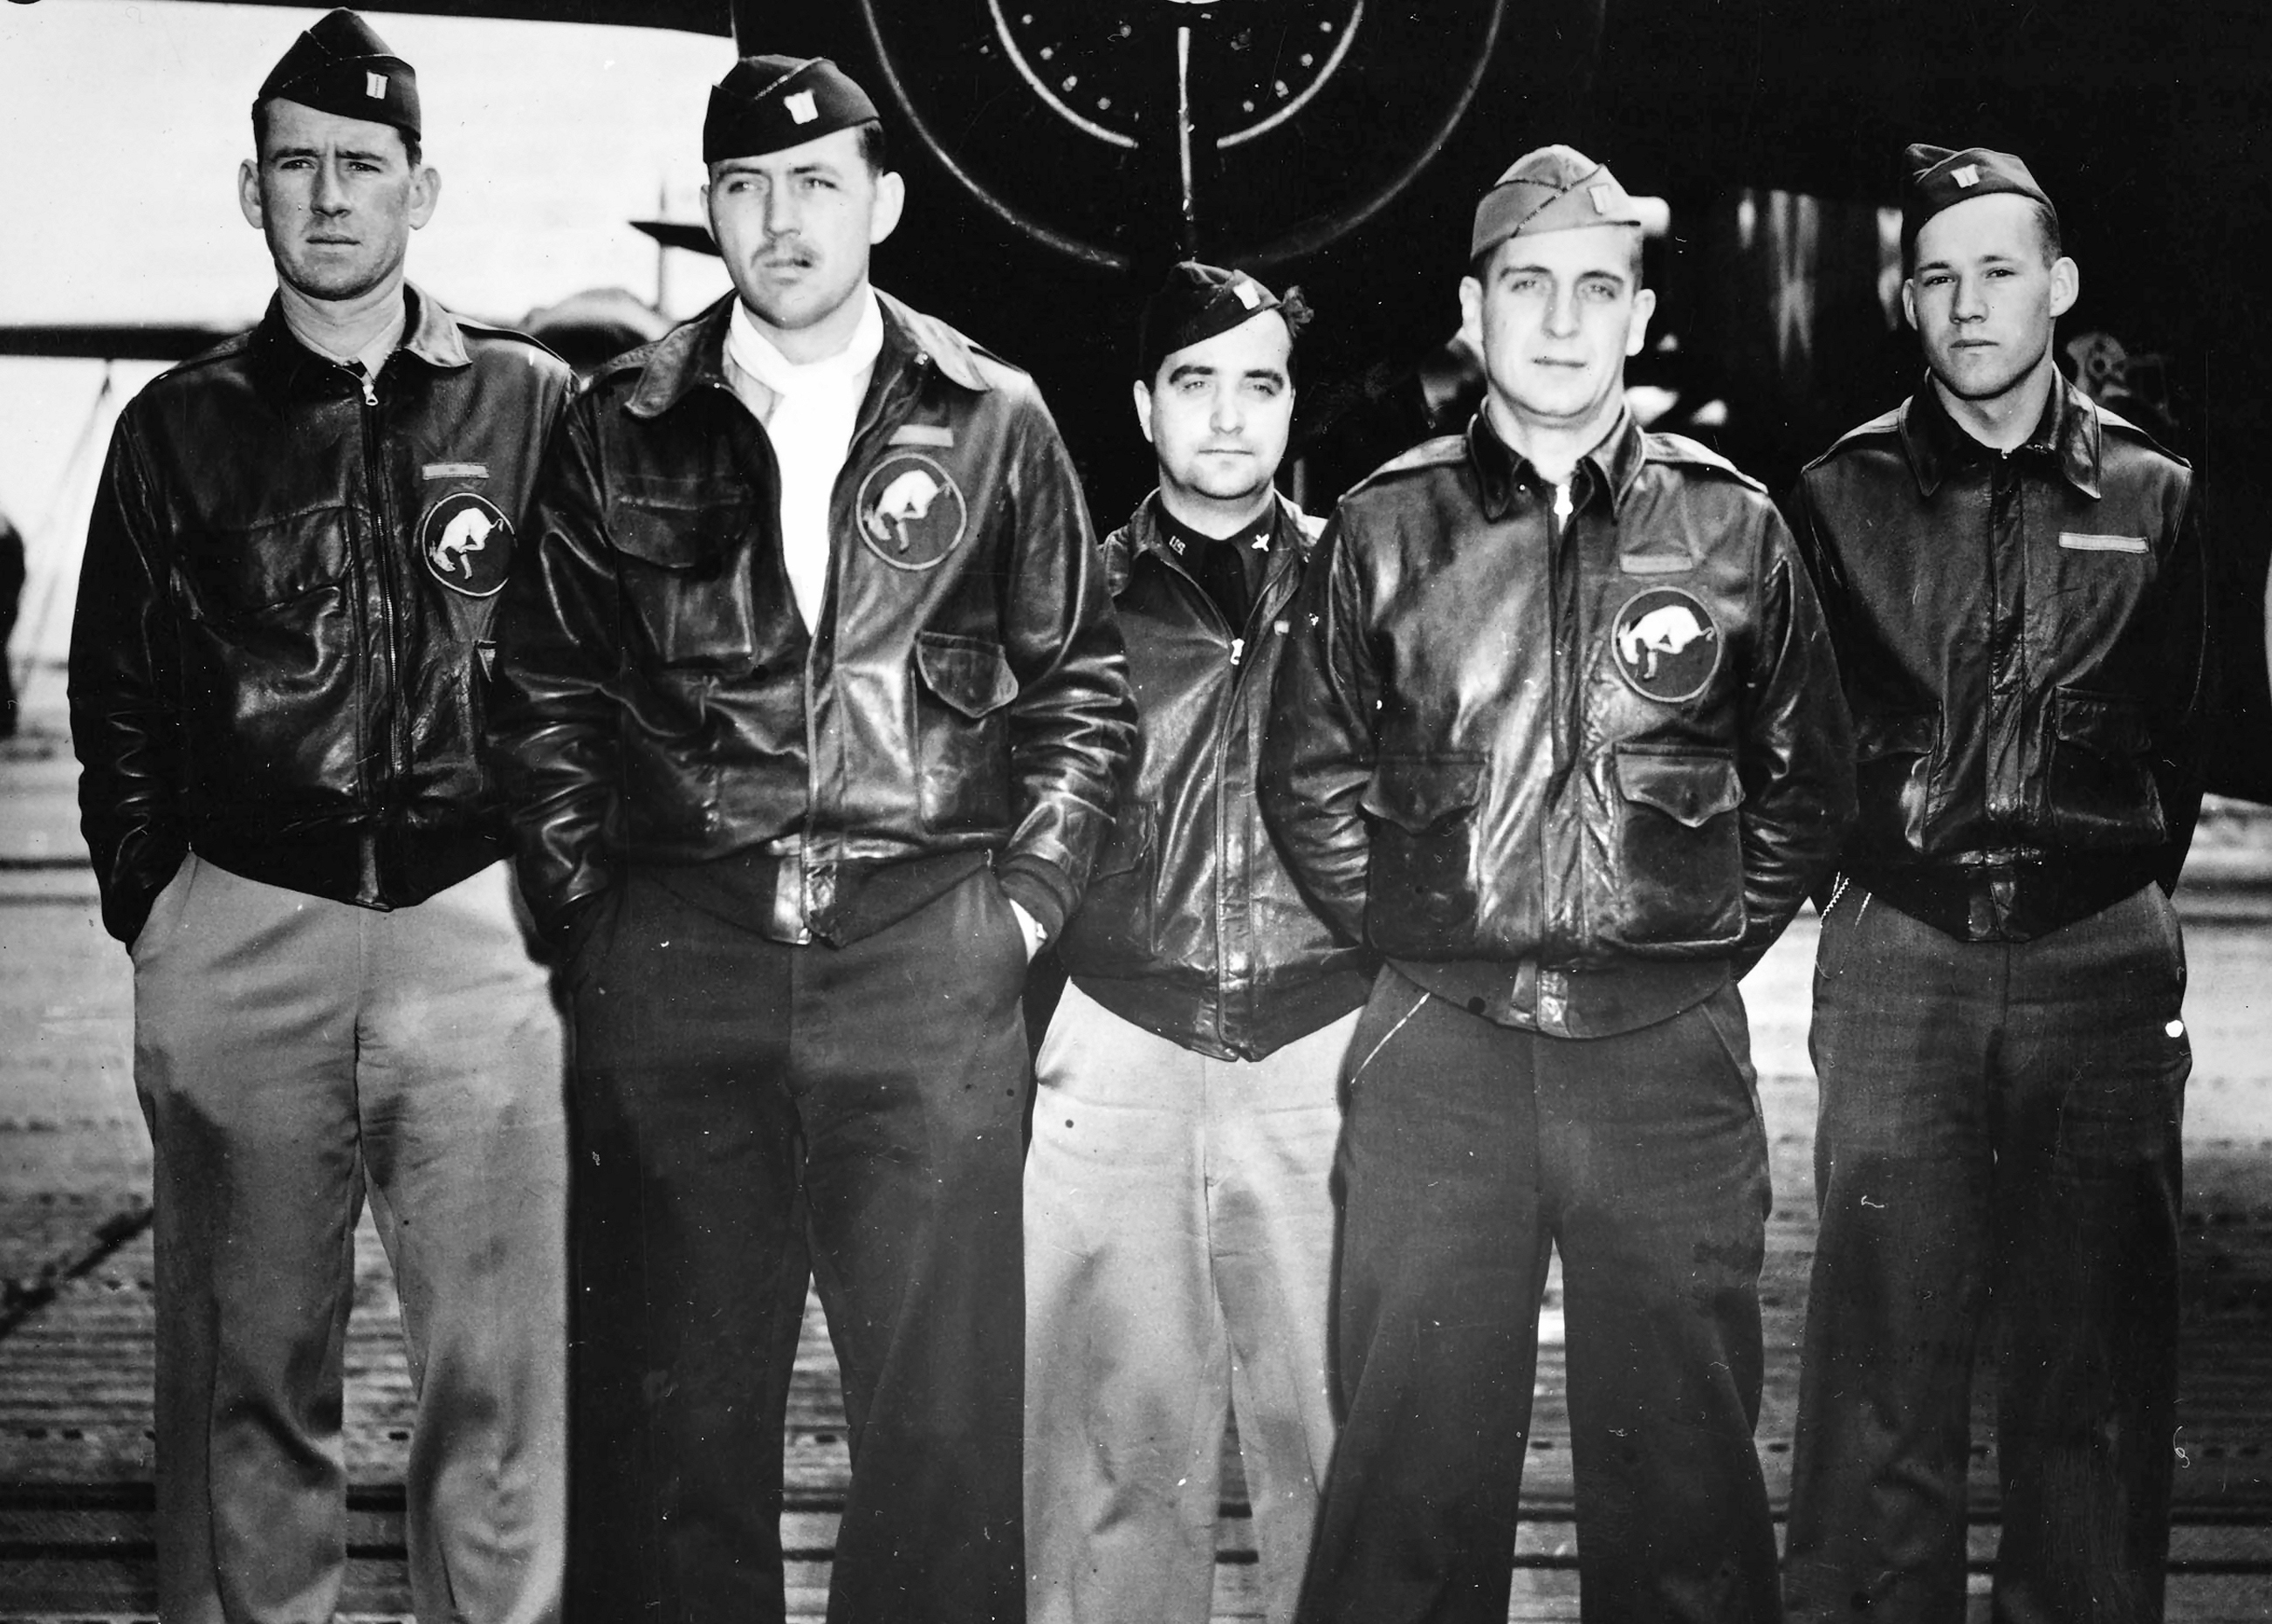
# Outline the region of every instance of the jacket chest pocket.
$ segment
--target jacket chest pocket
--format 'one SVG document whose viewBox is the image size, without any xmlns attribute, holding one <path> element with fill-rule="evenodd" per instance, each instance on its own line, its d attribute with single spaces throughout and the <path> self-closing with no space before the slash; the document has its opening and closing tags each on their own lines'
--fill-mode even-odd
<svg viewBox="0 0 2272 1624">
<path fill-rule="evenodd" d="M 936 831 L 992 832 L 1005 830 L 1010 821 L 1010 768 L 1007 708 L 1020 689 L 1001 647 L 985 639 L 924 630 L 916 634 L 914 653 L 914 729 L 922 815 L 926 827 Z"/>
<path fill-rule="evenodd" d="M 1386 952 L 1438 949 L 1474 920 L 1476 910 L 1474 815 L 1484 763 L 1480 756 L 1449 756 L 1427 758 L 1382 757 L 1360 803 L 1372 823 L 1368 857 L 1366 934 L 1372 945 Z"/>
<path fill-rule="evenodd" d="M 346 588 L 351 568 L 347 528 L 353 518 L 345 508 L 333 507 L 252 525 L 192 533 L 183 539 L 178 555 L 181 586 L 195 618 L 219 622 L 318 615 L 309 601 L 319 593 L 335 593 Z"/>
<path fill-rule="evenodd" d="M 1612 903 L 1621 942 L 1633 946 L 1705 945 L 1730 943 L 1740 937 L 1745 922 L 1739 812 L 1743 793 L 1734 759 L 1724 752 L 1628 745 L 1616 748 L 1618 845 L 1621 882 Z"/>
<path fill-rule="evenodd" d="M 2155 846 L 2166 839 L 2166 823 L 2149 765 L 2151 736 L 2144 707 L 2128 697 L 2060 688 L 2051 694 L 2044 721 L 2046 822 L 2052 835 L 2067 846 L 2084 848 Z"/>
<path fill-rule="evenodd" d="M 626 618 L 625 634 L 646 643 L 661 665 L 726 669 L 747 668 L 756 648 L 756 630 L 746 563 L 750 541 L 751 510 L 747 503 L 686 506 L 642 499 L 617 503 L 608 516 Z"/>
</svg>

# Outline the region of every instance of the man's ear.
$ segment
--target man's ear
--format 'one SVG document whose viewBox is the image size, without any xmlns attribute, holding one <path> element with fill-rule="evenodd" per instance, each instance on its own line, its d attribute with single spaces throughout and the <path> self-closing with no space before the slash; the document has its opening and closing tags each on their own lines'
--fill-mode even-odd
<svg viewBox="0 0 2272 1624">
<path fill-rule="evenodd" d="M 420 165 L 414 175 L 408 222 L 413 229 L 420 229 L 430 221 L 437 205 L 441 190 L 441 178 L 437 169 L 429 165 Z"/>
<path fill-rule="evenodd" d="M 1636 290 L 1624 354 L 1629 357 L 1638 355 L 1645 346 L 1650 320 L 1656 305 L 1656 295 L 1654 289 L 1645 287 Z"/>
<path fill-rule="evenodd" d="M 1144 382 L 1138 380 L 1132 384 L 1132 399 L 1140 429 L 1148 443 L 1153 441 L 1153 428 L 1150 421 L 1152 407 L 1152 391 Z"/>
<path fill-rule="evenodd" d="M 2080 292 L 2080 268 L 2072 258 L 2062 256 L 2050 266 L 2052 283 L 2051 313 L 2055 318 L 2066 313 L 2077 301 Z"/>
<path fill-rule="evenodd" d="M 265 210 L 260 194 L 258 169 L 256 160 L 247 159 L 241 162 L 237 178 L 240 205 L 247 223 L 258 230 L 265 227 Z"/>
<path fill-rule="evenodd" d="M 1902 309 L 1906 321 L 1912 330 L 1920 330 L 1917 309 L 1916 288 L 1914 279 L 1905 278 L 1901 284 L 1901 297 Z"/>
<path fill-rule="evenodd" d="M 887 171 L 876 177 L 876 202 L 871 220 L 869 240 L 871 246 L 880 243 L 892 235 L 901 219 L 905 199 L 905 189 L 902 176 L 895 171 Z"/>
</svg>

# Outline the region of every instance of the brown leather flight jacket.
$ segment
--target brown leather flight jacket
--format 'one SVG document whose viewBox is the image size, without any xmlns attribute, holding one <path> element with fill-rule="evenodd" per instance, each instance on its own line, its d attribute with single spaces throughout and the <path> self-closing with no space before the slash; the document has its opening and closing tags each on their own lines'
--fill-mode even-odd
<svg viewBox="0 0 2272 1624">
<path fill-rule="evenodd" d="M 1851 812 L 1850 742 L 1827 638 L 1782 522 L 1757 484 L 1698 444 L 1641 431 L 1626 414 L 1558 494 L 1477 415 L 1467 436 L 1435 439 L 1389 464 L 1343 497 L 1297 608 L 1295 635 L 1283 659 L 1261 781 L 1265 809 L 1295 869 L 1328 918 L 1439 992 L 1450 984 L 1430 967 L 1463 961 L 1513 971 L 1512 1008 L 1479 996 L 1470 1008 L 1560 1036 L 1595 1036 L 1666 1017 L 1749 965 L 1784 927 L 1835 848 Z"/>
<path fill-rule="evenodd" d="M 273 302 L 257 327 L 163 374 L 118 419 L 91 519 L 71 647 L 70 692 L 83 821 L 111 934 L 131 942 L 188 849 L 245 878 L 381 910 L 418 903 L 504 854 L 503 809 L 482 764 L 477 659 L 543 446 L 572 385 L 569 368 L 532 339 L 463 321 L 413 289 L 403 343 L 372 381 L 299 345 Z"/>
<path fill-rule="evenodd" d="M 1155 492 L 1104 544 L 1111 585 L 1128 652 L 1140 716 L 1139 739 L 1114 828 L 1061 947 L 1064 967 L 1086 993 L 1118 1016 L 1196 1052 L 1223 1059 L 1257 1060 L 1362 1005 L 1375 961 L 1316 916 L 1288 872 L 1263 823 L 1254 786 L 1272 689 L 1294 596 L 1312 554 L 1315 522 L 1281 500 L 1267 565 L 1247 625 L 1235 628 L 1164 542 Z"/>
<path fill-rule="evenodd" d="M 1953 424 L 1929 382 L 1904 406 L 1853 430 L 1805 470 L 1787 504 L 1793 528 L 1820 592 L 1856 726 L 1861 816 L 1841 855 L 1841 868 L 1891 902 L 1959 939 L 2025 939 L 2096 912 L 2151 881 L 2174 888 L 2201 799 L 2196 739 L 2208 667 L 2208 592 L 2191 469 L 2062 381 L 2027 444 L 2000 455 Z"/>
<path fill-rule="evenodd" d="M 744 858 L 783 878 L 804 927 L 827 941 L 863 935 L 925 898 L 886 872 L 927 858 L 954 857 L 956 874 L 993 857 L 1005 888 L 1053 933 L 1073 905 L 1110 820 L 1116 775 L 1134 730 L 1124 656 L 1076 474 L 1033 381 L 940 323 L 883 295 L 886 336 L 831 502 L 831 573 L 815 633 L 808 635 L 788 584 L 779 533 L 776 468 L 770 441 L 724 376 L 722 354 L 732 298 L 594 374 L 556 437 L 531 514 L 530 546 L 503 600 L 490 739 L 513 808 L 523 887 L 547 932 L 570 945 L 623 865 L 707 872 L 730 887 Z"/>
</svg>

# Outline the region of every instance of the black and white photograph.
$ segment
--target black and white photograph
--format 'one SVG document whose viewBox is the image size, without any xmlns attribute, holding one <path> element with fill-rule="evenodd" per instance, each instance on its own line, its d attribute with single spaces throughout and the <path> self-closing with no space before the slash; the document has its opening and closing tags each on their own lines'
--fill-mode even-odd
<svg viewBox="0 0 2272 1624">
<path fill-rule="evenodd" d="M 243 0 L 5 0 L 0 39 L 0 1624 L 2232 1624 L 2272 1620 L 2272 11 L 2235 0 L 430 0 L 372 11 Z"/>
</svg>

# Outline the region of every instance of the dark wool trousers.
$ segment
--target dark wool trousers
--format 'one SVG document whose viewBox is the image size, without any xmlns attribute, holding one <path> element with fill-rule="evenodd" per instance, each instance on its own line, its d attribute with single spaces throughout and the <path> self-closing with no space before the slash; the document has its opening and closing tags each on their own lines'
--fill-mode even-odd
<svg viewBox="0 0 2272 1624">
<path fill-rule="evenodd" d="M 635 873 L 576 987 L 572 1090 L 570 1620 L 584 1624 L 744 1624 L 783 1619 L 782 1430 L 809 1274 L 817 1284 L 842 1373 L 853 1478 L 836 1547 L 829 1619 L 840 1624 L 1014 1620 L 1023 1608 L 1020 1457 L 1022 1359 L 1021 1113 L 1029 1075 L 1019 1000 L 1027 959 L 1019 924 L 990 870 L 982 870 L 908 918 L 848 947 L 780 945 L 691 907 Z"/>
<path fill-rule="evenodd" d="M 1582 1616 L 1588 1620 L 1771 1620 L 1779 1616 L 1775 1537 L 1753 1439 L 1763 1376 L 1757 1286 L 1769 1198 L 1766 1151 L 1741 998 L 1731 986 L 1670 1020 L 1619 1036 L 1566 1040 L 1496 1025 L 1384 971 L 1351 1042 L 1340 1170 L 1346 1195 L 1335 1330 L 1343 1419 L 1297 1617 L 1308 1624 L 1502 1624 L 1508 1613 L 1519 1493 L 1528 1445 L 1540 1298 L 1551 1247 L 1562 1256 Z"/>
<path fill-rule="evenodd" d="M 1993 1306 L 2002 1534 L 1995 1569 L 1993 1617 L 2020 1624 L 2160 1619 L 2173 1451 L 2181 1102 L 2191 1055 L 2179 1014 L 2186 966 L 2175 911 L 2151 885 L 2099 913 L 2029 942 L 1961 943 L 1851 886 L 1825 916 L 1819 950 L 1812 1047 L 1822 1091 L 1815 1164 L 1821 1221 L 1805 1337 L 1788 1563 L 1788 1594 L 1794 1619 L 1897 1624 L 1961 1619 L 1964 1609 L 1969 1401 L 1976 1340 Z"/>
</svg>

